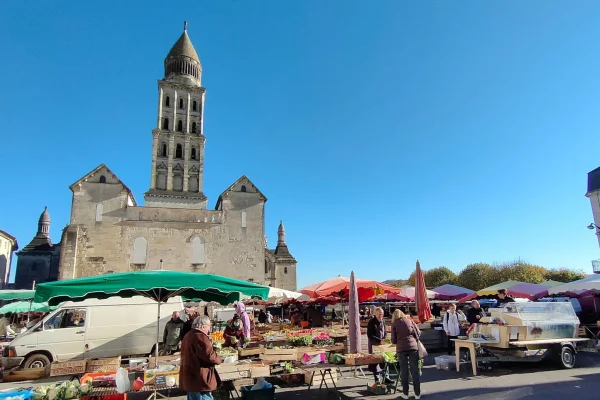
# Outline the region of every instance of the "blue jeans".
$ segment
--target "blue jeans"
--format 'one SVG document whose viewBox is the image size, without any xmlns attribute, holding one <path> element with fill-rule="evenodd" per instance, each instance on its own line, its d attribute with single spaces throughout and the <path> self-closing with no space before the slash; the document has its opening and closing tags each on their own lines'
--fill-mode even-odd
<svg viewBox="0 0 600 400">
<path fill-rule="evenodd" d="M 187 400 L 213 400 L 213 396 L 212 396 L 211 392 L 188 392 L 187 396 Z"/>
</svg>

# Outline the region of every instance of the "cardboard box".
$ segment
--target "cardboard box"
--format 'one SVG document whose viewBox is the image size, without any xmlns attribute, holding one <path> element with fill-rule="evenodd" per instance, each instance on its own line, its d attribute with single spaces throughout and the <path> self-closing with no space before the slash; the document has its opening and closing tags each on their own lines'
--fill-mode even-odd
<svg viewBox="0 0 600 400">
<path fill-rule="evenodd" d="M 298 351 L 296 348 L 288 349 L 283 349 L 279 348 L 275 349 L 275 348 L 271 349 L 265 348 L 264 350 L 264 354 L 267 355 L 296 355 Z"/>
<path fill-rule="evenodd" d="M 318 351 L 312 351 L 304 353 L 301 362 L 306 365 L 311 365 L 315 364 L 324 363 L 326 360 L 326 356 L 325 351 L 321 350 L 322 351 L 316 350 Z"/>
<path fill-rule="evenodd" d="M 117 371 L 117 370 L 121 365 L 121 357 L 115 357 L 113 358 L 108 358 L 93 360 L 88 360 L 86 366 L 86 373 L 107 372 Z"/>
<path fill-rule="evenodd" d="M 180 364 L 180 355 L 173 355 L 169 356 L 159 356 L 158 359 L 156 357 L 150 357 L 149 360 L 148 364 L 148 368 L 153 369 L 151 368 L 156 368 L 156 361 L 158 360 L 158 365 L 176 365 L 176 366 Z"/>
<path fill-rule="evenodd" d="M 76 361 L 56 362 L 51 364 L 49 377 L 53 377 L 58 376 L 77 375 L 84 374 L 86 371 L 87 360 L 78 360 Z"/>
<path fill-rule="evenodd" d="M 384 363 L 383 358 L 384 357 L 373 355 L 369 356 L 353 358 L 346 358 L 345 363 L 347 365 L 352 365 L 356 366 L 363 365 L 370 365 L 375 364 Z"/>
<path fill-rule="evenodd" d="M 321 376 L 320 370 L 314 370 L 314 376 L 313 374 L 313 370 L 305 372 L 305 384 L 313 386 L 320 386 L 323 381 L 322 374 Z M 325 383 L 331 387 L 333 383 L 338 381 L 338 377 L 337 370 L 331 369 L 331 378 L 328 372 L 325 375 Z"/>
<path fill-rule="evenodd" d="M 143 380 L 145 385 L 152 385 L 163 386 L 167 385 L 168 380 L 169 377 L 173 377 L 175 380 L 175 386 L 178 386 L 179 380 L 179 369 L 170 371 L 152 372 L 145 372 Z"/>
<path fill-rule="evenodd" d="M 239 356 L 242 357 L 247 357 L 252 356 L 259 355 L 264 353 L 264 346 L 259 346 L 259 347 L 240 349 L 239 350 Z"/>
<path fill-rule="evenodd" d="M 250 364 L 243 364 L 225 363 L 215 367 L 222 381 L 227 381 L 234 380 L 244 378 L 250 378 Z"/>
</svg>

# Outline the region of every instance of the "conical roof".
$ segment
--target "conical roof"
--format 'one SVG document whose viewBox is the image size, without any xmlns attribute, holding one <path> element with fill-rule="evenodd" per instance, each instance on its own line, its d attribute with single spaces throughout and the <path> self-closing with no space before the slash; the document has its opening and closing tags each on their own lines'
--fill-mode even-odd
<svg viewBox="0 0 600 400">
<path fill-rule="evenodd" d="M 50 223 L 50 216 L 48 211 L 47 206 L 46 206 L 42 214 L 41 214 L 38 222 L 42 223 Z"/>
<path fill-rule="evenodd" d="M 183 57 L 187 57 L 199 62 L 200 62 L 199 58 L 195 49 L 187 33 L 187 30 L 185 30 L 180 37 L 171 49 L 166 58 L 166 60 L 172 57 L 177 57 L 175 58 Z"/>
</svg>

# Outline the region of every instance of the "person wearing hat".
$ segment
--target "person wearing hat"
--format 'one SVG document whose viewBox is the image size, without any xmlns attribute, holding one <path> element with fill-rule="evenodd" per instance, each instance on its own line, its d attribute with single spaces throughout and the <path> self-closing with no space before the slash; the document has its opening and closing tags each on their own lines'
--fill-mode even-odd
<svg viewBox="0 0 600 400">
<path fill-rule="evenodd" d="M 507 295 L 507 290 L 505 289 L 500 289 L 499 291 L 498 289 L 497 299 L 497 303 L 496 307 L 502 308 L 503 307 L 507 304 L 515 301 L 516 300 L 512 297 Z"/>
<path fill-rule="evenodd" d="M 239 315 L 238 314 L 234 314 L 233 318 L 229 321 L 223 333 L 224 341 L 223 347 L 228 347 L 239 348 L 243 346 L 245 342 L 245 336 L 244 331 L 243 324 Z"/>
</svg>

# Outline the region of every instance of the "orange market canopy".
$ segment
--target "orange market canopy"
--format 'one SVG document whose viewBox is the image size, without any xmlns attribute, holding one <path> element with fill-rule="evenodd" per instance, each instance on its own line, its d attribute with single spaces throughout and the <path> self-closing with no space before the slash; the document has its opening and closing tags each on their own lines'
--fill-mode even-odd
<svg viewBox="0 0 600 400">
<path fill-rule="evenodd" d="M 350 283 L 350 279 L 346 277 L 338 277 L 306 287 L 299 292 L 309 296 L 313 299 L 335 296 L 345 299 L 349 299 Z M 402 289 L 371 280 L 356 279 L 359 301 L 364 302 L 379 294 L 391 293 L 402 294 Z"/>
</svg>

